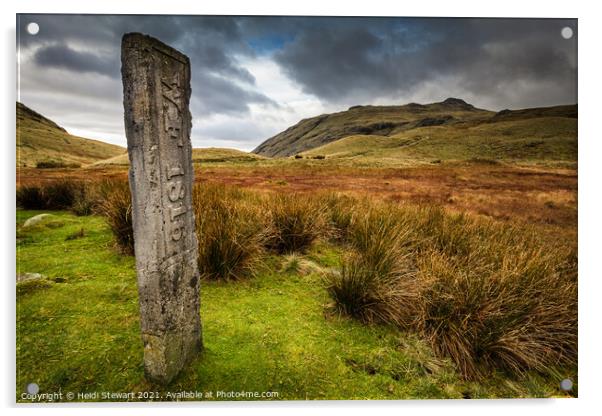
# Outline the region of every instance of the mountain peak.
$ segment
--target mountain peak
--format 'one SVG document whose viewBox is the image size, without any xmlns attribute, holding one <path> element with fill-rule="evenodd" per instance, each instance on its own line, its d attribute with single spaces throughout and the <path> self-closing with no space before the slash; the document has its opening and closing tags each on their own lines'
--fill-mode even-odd
<svg viewBox="0 0 602 416">
<path fill-rule="evenodd" d="M 472 109 L 475 107 L 474 106 L 461 99 L 457 98 L 451 97 L 445 100 L 440 104 L 442 104 L 450 106 L 454 106 L 468 109 Z"/>
</svg>

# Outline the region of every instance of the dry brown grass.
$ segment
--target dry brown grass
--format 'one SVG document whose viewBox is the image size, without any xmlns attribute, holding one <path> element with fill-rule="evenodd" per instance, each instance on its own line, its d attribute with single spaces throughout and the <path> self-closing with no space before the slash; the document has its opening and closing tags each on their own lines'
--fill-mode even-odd
<svg viewBox="0 0 602 416">
<path fill-rule="evenodd" d="M 113 179 L 106 179 L 99 184 L 99 196 L 98 209 L 99 213 L 105 217 L 109 226 L 115 237 L 117 245 L 121 251 L 130 255 L 134 255 L 134 236 L 132 216 L 132 204 L 129 183 L 127 180 Z"/>
<path fill-rule="evenodd" d="M 317 199 L 305 194 L 293 194 L 279 194 L 269 195 L 264 202 L 264 209 L 269 215 L 269 231 L 270 237 L 267 241 L 267 247 L 277 253 L 305 252 L 318 238 L 330 235 L 325 207 Z"/>
<path fill-rule="evenodd" d="M 330 275 L 328 290 L 338 310 L 366 322 L 386 322 L 421 334 L 441 357 L 450 357 L 466 379 L 480 379 L 494 370 L 503 370 L 518 376 L 529 370 L 550 371 L 556 366 L 575 365 L 577 357 L 577 276 L 576 247 L 565 241 L 551 242 L 530 227 L 505 224 L 464 214 L 450 214 L 438 208 L 395 207 L 375 204 L 374 210 L 357 217 L 350 230 L 351 253 L 343 258 L 341 272 Z"/>
<path fill-rule="evenodd" d="M 453 212 L 469 212 L 511 222 L 535 223 L 577 229 L 577 171 L 572 169 L 531 168 L 502 165 L 476 164 L 446 164 L 405 168 L 357 169 L 328 166 L 296 167 L 292 165 L 253 167 L 248 166 L 222 167 L 203 166 L 197 167 L 196 181 L 233 185 L 248 189 L 282 193 L 314 193 L 318 191 L 333 191 L 353 196 L 392 201 L 401 204 L 438 204 Z M 109 178 L 126 178 L 127 172 L 122 168 L 74 169 L 39 169 L 21 168 L 18 172 L 18 183 L 24 185 L 63 178 L 82 180 Z"/>
<path fill-rule="evenodd" d="M 327 290 L 334 301 L 336 309 L 365 323 L 377 323 L 394 324 L 404 328 L 413 325 L 418 315 L 418 297 L 420 293 L 412 251 L 414 239 L 410 230 L 402 226 L 403 218 L 392 211 L 371 208 L 366 211 L 357 211 L 349 226 L 347 236 L 349 247 L 342 261 L 342 269 L 327 276 Z M 340 208 L 335 205 L 332 209 L 336 210 Z"/>
<path fill-rule="evenodd" d="M 193 191 L 193 199 L 199 254 L 199 268 L 203 277 L 214 280 L 238 280 L 250 276 L 256 271 L 261 255 L 264 251 L 264 246 L 269 237 L 266 215 L 260 210 L 258 202 L 252 194 L 244 191 L 219 184 L 196 184 Z"/>
<path fill-rule="evenodd" d="M 24 185 L 17 188 L 16 197 L 17 206 L 26 209 L 51 210 L 72 209 L 79 215 L 86 215 L 90 213 L 89 210 L 82 210 L 84 203 L 87 199 L 90 187 L 85 183 L 81 181 L 74 181 L 63 178 L 39 184 Z"/>
</svg>

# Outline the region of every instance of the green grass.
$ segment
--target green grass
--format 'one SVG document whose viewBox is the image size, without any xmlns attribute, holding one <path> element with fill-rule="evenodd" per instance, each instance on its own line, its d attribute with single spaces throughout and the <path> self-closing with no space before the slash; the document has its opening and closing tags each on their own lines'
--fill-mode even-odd
<svg viewBox="0 0 602 416">
<path fill-rule="evenodd" d="M 327 313 L 329 300 L 322 278 L 316 274 L 301 275 L 294 271 L 280 272 L 284 256 L 267 256 L 261 271 L 255 278 L 235 283 L 204 282 L 201 290 L 204 351 L 172 384 L 164 388 L 148 384 L 143 378 L 142 345 L 140 338 L 134 257 L 119 255 L 108 227 L 100 216 L 79 217 L 63 212 L 52 212 L 55 217 L 25 231 L 20 227 L 26 219 L 41 212 L 17 210 L 17 247 L 18 273 L 37 272 L 48 276 L 44 285 L 24 285 L 17 298 L 17 401 L 29 382 L 40 384 L 40 392 L 149 391 L 226 391 L 277 391 L 280 399 L 381 399 L 491 397 L 537 397 L 564 396 L 557 387 L 557 380 L 533 374 L 516 381 L 499 374 L 481 383 L 463 382 L 449 361 L 438 359 L 423 341 L 387 326 L 366 326 L 353 320 Z M 324 268 L 339 266 L 341 250 L 322 241 L 303 257 Z M 84 236 L 73 239 L 67 239 L 84 228 Z M 65 282 L 57 283 L 52 279 L 63 276 Z"/>
</svg>

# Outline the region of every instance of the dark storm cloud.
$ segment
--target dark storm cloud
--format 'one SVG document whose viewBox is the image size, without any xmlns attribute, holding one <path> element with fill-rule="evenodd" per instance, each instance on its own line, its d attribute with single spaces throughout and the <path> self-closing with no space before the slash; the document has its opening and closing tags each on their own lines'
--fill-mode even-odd
<svg viewBox="0 0 602 416">
<path fill-rule="evenodd" d="M 273 108 L 280 107 L 277 103 L 265 95 L 258 92 L 242 88 L 238 85 L 229 81 L 223 77 L 211 74 L 202 73 L 193 79 L 192 86 L 193 93 L 191 103 L 193 114 L 212 114 L 216 113 L 225 114 L 234 114 L 245 113 L 249 111 L 249 104 L 253 103 L 267 105 Z"/>
<path fill-rule="evenodd" d="M 59 45 L 52 45 L 39 49 L 34 55 L 34 59 L 37 64 L 41 66 L 51 67 L 65 69 L 77 72 L 91 72 L 116 77 L 119 72 L 119 65 L 114 56 L 100 56 L 92 53 L 77 51 L 66 45 L 61 44 Z"/>
<path fill-rule="evenodd" d="M 248 113 L 250 103 L 276 105 L 270 98 L 252 89 L 256 81 L 249 71 L 238 64 L 234 58 L 235 54 L 252 56 L 254 52 L 246 43 L 244 35 L 240 30 L 238 20 L 230 17 L 202 16 L 105 16 L 83 15 L 21 15 L 19 29 L 21 49 L 34 48 L 33 60 L 41 69 L 46 68 L 64 69 L 77 73 L 91 72 L 116 78 L 120 77 L 120 39 L 123 34 L 129 32 L 142 32 L 161 39 L 186 53 L 191 58 L 193 90 L 193 110 L 198 110 L 197 114 L 207 116 L 218 113 Z M 36 37 L 26 34 L 26 24 L 33 20 L 40 25 L 40 32 Z"/>
<path fill-rule="evenodd" d="M 370 97 L 399 96 L 418 90 L 423 83 L 437 81 L 445 88 L 444 78 L 454 78 L 458 85 L 473 95 L 489 97 L 500 95 L 500 89 L 528 84 L 530 91 L 537 91 L 541 105 L 556 104 L 548 99 L 560 95 L 565 102 L 576 102 L 576 39 L 566 40 L 559 35 L 564 26 L 575 26 L 575 20 L 502 19 L 343 19 L 332 25 L 319 24 L 301 33 L 285 48 L 276 54 L 276 59 L 290 77 L 294 79 L 308 92 L 329 101 L 344 102 L 350 98 L 370 100 Z M 504 92 L 503 97 L 518 106 L 524 98 L 521 91 Z M 544 85 L 553 84 L 564 92 L 546 91 Z M 442 90 L 442 97 L 450 93 Z"/>
<path fill-rule="evenodd" d="M 519 88 L 539 95 L 525 101 L 546 104 L 557 98 L 569 103 L 576 100 L 576 39 L 565 40 L 560 37 L 560 29 L 566 25 L 575 27 L 576 21 L 555 19 L 471 19 L 284 17 L 35 15 L 22 15 L 20 19 L 20 40 L 22 47 L 38 46 L 35 59 L 40 66 L 69 69 L 75 72 L 93 72 L 118 78 L 120 36 L 125 32 L 138 31 L 147 33 L 175 46 L 190 56 L 193 69 L 193 79 L 198 91 L 210 91 L 194 99 L 205 113 L 248 112 L 248 104 L 272 102 L 240 85 L 253 89 L 255 77 L 235 60 L 235 56 L 255 56 L 264 47 L 273 47 L 275 60 L 304 91 L 332 103 L 370 102 L 376 99 L 402 97 L 417 93 L 425 83 L 441 84 L 441 96 L 452 95 L 450 78 L 458 88 L 474 96 L 488 97 L 491 103 L 497 95 L 501 106 L 519 105 L 525 98 Z M 40 35 L 33 37 L 23 32 L 29 20 L 40 23 Z M 69 45 L 81 45 L 77 50 Z"/>
<path fill-rule="evenodd" d="M 182 51 L 190 57 L 192 68 L 192 89 L 191 108 L 198 131 L 217 139 L 232 135 L 241 141 L 245 135 L 255 144 L 289 125 L 291 118 L 283 116 L 287 108 L 301 117 L 313 116 L 309 111 L 337 111 L 354 104 L 431 102 L 455 95 L 483 108 L 495 109 L 576 103 L 577 21 L 569 19 L 490 19 L 274 17 L 123 15 L 18 15 L 18 45 L 21 56 L 20 63 L 21 97 L 36 110 L 77 127 L 84 122 L 94 123 L 93 111 L 102 111 L 106 120 L 92 127 L 101 132 L 112 122 L 111 132 L 122 129 L 120 63 L 120 44 L 123 33 L 140 32 L 156 37 Z M 564 25 L 574 28 L 575 38 L 566 41 L 559 34 Z M 40 30 L 37 36 L 26 34 L 28 22 L 38 22 Z M 290 98 L 291 102 L 276 102 L 270 95 Z M 266 78 L 266 67 L 273 71 L 274 81 Z M 238 125 L 226 125 L 235 118 Z M 286 120 L 280 125 L 272 120 Z M 82 107 L 90 107 L 84 115 Z"/>
</svg>

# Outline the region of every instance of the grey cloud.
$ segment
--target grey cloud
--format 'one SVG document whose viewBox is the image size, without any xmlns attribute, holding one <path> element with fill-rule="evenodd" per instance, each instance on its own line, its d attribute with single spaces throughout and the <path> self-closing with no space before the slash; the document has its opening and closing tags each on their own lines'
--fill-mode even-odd
<svg viewBox="0 0 602 416">
<path fill-rule="evenodd" d="M 204 136 L 216 140 L 235 142 L 244 142 L 248 140 L 250 135 L 259 141 L 267 135 L 266 130 L 256 125 L 245 120 L 237 119 L 230 119 L 225 122 L 217 125 L 199 126 L 198 132 Z"/>
<path fill-rule="evenodd" d="M 72 123 L 82 104 L 92 107 L 81 119 L 93 124 L 95 103 L 100 103 L 97 112 L 115 109 L 109 120 L 115 120 L 115 126 L 121 129 L 120 48 L 121 36 L 127 32 L 142 32 L 156 37 L 181 50 L 190 57 L 192 66 L 192 92 L 191 109 L 196 119 L 208 119 L 219 113 L 231 118 L 245 118 L 253 105 L 269 106 L 276 117 L 286 110 L 287 102 L 278 103 L 259 90 L 253 74 L 240 63 L 249 58 L 272 60 L 305 92 L 317 97 L 326 109 L 342 109 L 350 105 L 386 102 L 404 103 L 413 100 L 428 102 L 452 96 L 459 96 L 480 107 L 494 109 L 549 105 L 576 102 L 577 39 L 565 40 L 559 35 L 562 26 L 572 26 L 577 35 L 577 21 L 573 19 L 480 19 L 312 17 L 274 17 L 122 15 L 18 15 L 18 45 L 23 57 L 20 68 L 22 95 L 41 113 L 49 112 Z M 227 123 L 204 133 L 211 136 L 255 140 L 270 122 L 267 116 L 256 127 L 230 128 Z M 24 30 L 31 20 L 41 25 L 39 34 L 31 37 Z M 198 134 L 200 127 L 193 127 L 193 135 Z"/>
<path fill-rule="evenodd" d="M 58 44 L 45 47 L 38 50 L 34 56 L 34 60 L 38 65 L 42 66 L 58 68 L 84 73 L 91 72 L 114 77 L 118 76 L 119 70 L 119 63 L 114 56 L 101 56 L 87 52 L 77 51 L 64 44 Z"/>
<path fill-rule="evenodd" d="M 36 48 L 32 62 L 42 70 L 49 68 L 68 70 L 74 74 L 95 73 L 118 79 L 120 75 L 120 38 L 124 33 L 138 31 L 154 36 L 186 53 L 191 58 L 193 89 L 193 102 L 202 114 L 212 114 L 220 112 L 246 114 L 251 103 L 276 104 L 259 91 L 253 91 L 255 80 L 252 74 L 238 63 L 234 55 L 252 56 L 254 52 L 247 44 L 237 18 L 224 16 L 141 16 L 79 15 L 19 15 L 19 44 L 21 49 Z M 26 24 L 33 21 L 40 25 L 40 33 L 34 37 L 25 32 Z M 237 84 L 245 84 L 249 88 L 242 88 Z"/>
<path fill-rule="evenodd" d="M 244 114 L 249 112 L 249 104 L 260 104 L 278 108 L 278 103 L 261 93 L 241 87 L 235 83 L 230 82 L 223 77 L 208 73 L 198 73 L 192 82 L 192 98 L 191 109 L 195 117 L 206 117 L 215 114 Z"/>
<path fill-rule="evenodd" d="M 186 29 L 178 20 L 177 16 L 149 15 L 132 16 L 128 15 L 89 15 L 67 14 L 22 14 L 17 16 L 19 42 L 22 47 L 44 43 L 63 43 L 74 42 L 83 44 L 92 49 L 96 47 L 119 49 L 119 42 L 123 33 L 137 31 L 153 35 L 169 43 L 173 43 L 181 39 Z M 25 28 L 29 22 L 37 22 L 40 28 L 39 34 L 35 36 L 28 35 Z"/>
<path fill-rule="evenodd" d="M 575 27 L 576 20 L 499 19 L 357 19 L 351 24 L 345 24 L 316 26 L 312 30 L 300 33 L 288 47 L 276 54 L 276 59 L 290 77 L 296 80 L 305 91 L 329 101 L 351 104 L 350 100 L 369 101 L 375 97 L 402 97 L 419 88 L 421 84 L 445 77 L 456 77 L 467 91 L 478 96 L 491 97 L 500 89 L 528 83 L 540 94 L 540 105 L 558 104 L 549 100 L 553 97 L 558 99 L 558 94 L 547 91 L 551 80 L 563 91 L 562 102 L 576 102 L 575 69 L 576 40 L 563 40 L 560 35 L 561 28 L 567 25 Z M 450 94 L 446 91 L 442 91 L 443 98 Z"/>
<path fill-rule="evenodd" d="M 219 47 L 218 44 L 211 42 L 205 43 L 197 40 L 191 48 L 184 48 L 190 57 L 193 70 L 193 77 L 197 73 L 207 72 L 219 74 L 225 76 L 231 77 L 235 79 L 253 85 L 255 81 L 254 77 L 248 70 L 237 65 L 231 57 L 226 52 L 223 47 Z"/>
</svg>

